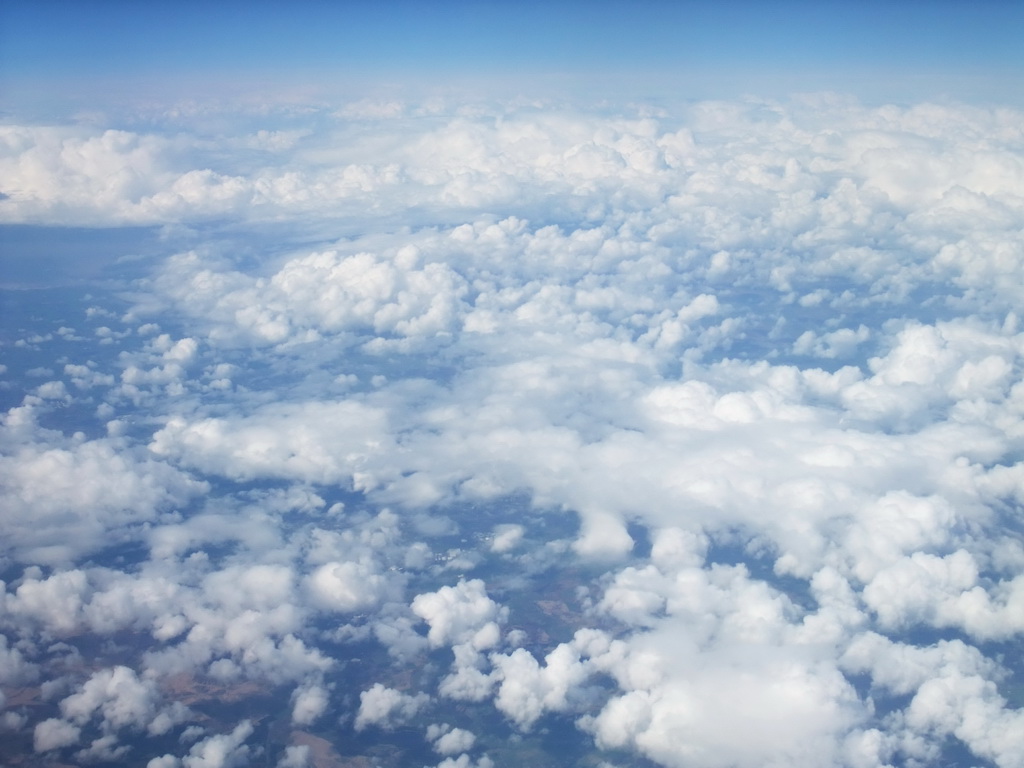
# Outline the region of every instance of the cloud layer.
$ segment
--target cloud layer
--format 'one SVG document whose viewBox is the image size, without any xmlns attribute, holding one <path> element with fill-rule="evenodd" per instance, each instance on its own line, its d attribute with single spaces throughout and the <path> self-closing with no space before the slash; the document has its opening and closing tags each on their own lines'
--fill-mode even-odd
<svg viewBox="0 0 1024 768">
<path fill-rule="evenodd" d="M 280 765 L 322 765 L 390 743 L 394 759 L 472 767 L 527 760 L 544 732 L 560 727 L 581 757 L 669 766 L 920 766 L 959 759 L 1008 768 L 1024 759 L 1018 652 L 1024 623 L 1024 542 L 1016 510 L 1024 503 L 1021 287 L 1024 283 L 1024 118 L 1012 110 L 926 104 L 869 108 L 837 95 L 612 111 L 548 105 L 352 104 L 317 110 L 311 129 L 279 124 L 247 135 L 10 125 L 2 129 L 0 220 L 14 225 L 161 226 L 163 254 L 117 296 L 99 287 L 79 314 L 40 312 L 10 340 L 0 444 L 2 594 L 0 598 L 0 722 L 15 738 L 6 758 L 33 751 L 86 762 L 146 757 L 152 767 L 233 765 L 264 756 Z"/>
</svg>

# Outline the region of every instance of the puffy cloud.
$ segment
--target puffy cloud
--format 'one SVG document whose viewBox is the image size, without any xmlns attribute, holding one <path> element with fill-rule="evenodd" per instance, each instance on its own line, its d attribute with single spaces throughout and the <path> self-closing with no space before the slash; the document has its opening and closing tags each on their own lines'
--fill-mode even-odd
<svg viewBox="0 0 1024 768">
<path fill-rule="evenodd" d="M 938 735 L 952 734 L 967 744 L 974 753 L 992 760 L 1001 768 L 1017 764 L 1024 755 L 1024 738 L 1021 734 L 1021 727 L 1024 723 L 1024 714 L 1019 710 L 1008 711 L 994 684 L 976 676 L 943 675 L 926 681 L 917 692 L 907 710 L 906 719 L 909 727 Z"/>
<path fill-rule="evenodd" d="M 308 745 L 293 745 L 286 748 L 284 753 L 277 763 L 277 768 L 305 768 L 309 765 L 310 757 L 310 749 Z"/>
<path fill-rule="evenodd" d="M 978 566 L 970 554 L 961 549 L 945 557 L 916 552 L 877 574 L 863 589 L 864 602 L 877 613 L 881 626 L 888 628 L 924 623 L 936 626 L 958 626 L 970 634 L 984 639 L 1009 637 L 1021 631 L 1020 607 L 1024 604 L 1024 578 L 1018 576 L 1010 581 L 999 581 L 990 592 L 979 584 Z"/>
<path fill-rule="evenodd" d="M 252 734 L 254 729 L 250 721 L 244 720 L 229 733 L 210 736 L 194 745 L 182 760 L 183 768 L 231 768 L 248 764 L 251 759 L 253 750 L 244 743 Z"/>
<path fill-rule="evenodd" d="M 435 261 L 423 264 L 416 246 L 406 246 L 383 256 L 365 252 L 343 255 L 334 250 L 291 259 L 270 280 L 255 279 L 239 272 L 215 272 L 195 253 L 182 254 L 169 262 L 159 284 L 190 315 L 211 324 L 209 340 L 218 345 L 250 344 L 258 346 L 362 332 L 401 338 L 429 338 L 451 332 L 458 315 L 459 304 L 467 289 L 464 280 L 447 265 Z"/>
<path fill-rule="evenodd" d="M 0 429 L 5 433 L 0 439 L 7 450 L 0 457 L 0 490 L 7 512 L 0 523 L 5 555 L 22 562 L 62 565 L 117 541 L 131 540 L 136 526 L 159 520 L 163 514 L 184 506 L 195 496 L 209 490 L 207 485 L 115 439 L 88 440 L 80 433 L 69 438 L 49 430 L 37 429 L 35 409 L 30 405 L 8 412 Z M 21 439 L 27 429 L 34 429 L 36 439 Z"/>
<path fill-rule="evenodd" d="M 372 562 L 332 562 L 322 565 L 307 577 L 306 584 L 315 605 L 330 611 L 349 612 L 370 608 L 377 604 L 388 589 L 389 583 L 385 576 L 377 572 L 377 565 Z"/>
<path fill-rule="evenodd" d="M 0 634 L 0 684 L 7 686 L 25 683 L 35 679 L 39 673 L 38 668 L 26 659 L 24 654 L 19 648 L 10 646 L 8 636 Z M 0 708 L 3 708 L 3 700 L 0 698 Z"/>
<path fill-rule="evenodd" d="M 806 331 L 799 336 L 793 345 L 793 353 L 803 355 L 810 355 L 826 358 L 846 358 L 853 354 L 858 346 L 867 341 L 870 336 L 870 331 L 866 326 L 860 325 L 856 330 L 847 328 L 819 335 L 812 331 Z"/>
<path fill-rule="evenodd" d="M 524 535 L 524 529 L 521 525 L 515 524 L 503 524 L 495 528 L 491 542 L 491 551 L 499 553 L 504 553 L 514 549 L 521 541 Z"/>
<path fill-rule="evenodd" d="M 411 603 L 412 611 L 429 624 L 428 639 L 434 647 L 449 644 L 469 643 L 479 651 L 495 645 L 499 638 L 498 623 L 503 622 L 508 612 L 487 596 L 484 582 L 478 579 L 468 581 L 460 580 L 454 587 L 445 586 L 435 592 L 418 594 Z"/>
<path fill-rule="evenodd" d="M 873 685 L 900 695 L 913 692 L 930 679 L 940 670 L 950 670 L 962 675 L 992 678 L 998 675 L 999 669 L 997 664 L 983 656 L 979 650 L 958 640 L 940 642 L 932 646 L 920 647 L 897 642 L 875 632 L 868 632 L 855 637 L 841 658 L 843 665 L 852 671 L 871 675 Z"/>
<path fill-rule="evenodd" d="M 843 663 L 853 671 L 870 674 L 873 687 L 900 695 L 912 695 L 909 703 L 902 713 L 901 721 L 908 732 L 929 739 L 954 735 L 968 745 L 975 754 L 985 757 L 1000 766 L 1008 766 L 1019 760 L 1024 741 L 1020 736 L 1021 710 L 1007 707 L 1007 702 L 998 692 L 996 681 L 1003 677 L 1004 671 L 993 661 L 983 656 L 979 650 L 960 641 L 941 641 L 933 646 L 921 647 L 895 642 L 875 633 L 867 633 L 854 640 L 844 655 Z"/>
<path fill-rule="evenodd" d="M 474 760 L 467 754 L 462 754 L 455 758 L 450 757 L 446 758 L 437 764 L 436 768 L 494 768 L 495 762 L 486 755 L 481 756 L 478 760 Z"/>
<path fill-rule="evenodd" d="M 354 725 L 357 731 L 362 730 L 369 726 L 375 726 L 387 729 L 400 725 L 415 716 L 429 703 L 430 697 L 423 693 L 405 694 L 377 683 L 360 693 L 360 704 Z"/>
<path fill-rule="evenodd" d="M 70 632 L 78 628 L 84 620 L 84 607 L 87 603 L 92 590 L 85 572 L 77 570 L 61 571 L 46 579 L 39 579 L 37 573 L 29 573 L 16 590 L 12 598 L 7 598 L 5 608 L 8 616 L 32 623 L 37 623 L 60 632 Z"/>
<path fill-rule="evenodd" d="M 595 644 L 603 650 L 607 643 L 604 637 L 593 631 L 580 631 L 573 642 L 560 644 L 546 656 L 542 666 L 528 650 L 520 648 L 507 655 L 491 654 L 491 660 L 495 668 L 495 677 L 500 681 L 495 699 L 495 706 L 522 730 L 529 730 L 546 711 L 565 711 L 570 709 L 571 700 L 581 685 L 592 673 L 591 666 L 581 659 L 581 653 Z"/>
<path fill-rule="evenodd" d="M 453 699 L 479 702 L 489 697 L 495 682 L 495 674 L 486 671 L 486 658 L 475 646 L 473 641 L 457 644 L 452 647 L 453 654 L 452 671 L 441 682 L 438 688 L 440 694 Z"/>
<path fill-rule="evenodd" d="M 119 762 L 132 748 L 128 745 L 119 745 L 116 736 L 108 735 L 95 739 L 87 748 L 74 753 L 77 759 L 87 763 L 92 762 Z"/>
<path fill-rule="evenodd" d="M 65 719 L 81 727 L 95 717 L 99 718 L 102 729 L 106 732 L 115 732 L 128 727 L 140 730 L 144 728 L 151 734 L 160 735 L 189 717 L 188 709 L 177 703 L 162 708 L 160 693 L 152 679 L 139 679 L 133 670 L 121 665 L 94 673 L 78 692 L 60 701 L 61 712 Z"/>
<path fill-rule="evenodd" d="M 153 189 L 165 179 L 160 156 L 168 147 L 166 140 L 153 136 L 141 136 L 125 131 L 107 130 L 93 135 L 72 129 L 35 127 L 27 128 L 8 126 L 3 131 L 1 162 L 7 180 L 6 189 L 17 190 L 16 204 L 9 207 L 5 218 L 9 221 L 47 219 L 47 213 L 55 207 L 69 206 L 80 210 L 79 216 L 84 218 L 104 210 L 118 218 L 129 217 L 132 199 Z"/>
<path fill-rule="evenodd" d="M 77 743 L 80 736 L 81 729 L 73 724 L 57 718 L 50 718 L 36 724 L 33 734 L 33 743 L 35 752 L 44 752 L 62 748 Z"/>
<path fill-rule="evenodd" d="M 426 730 L 426 739 L 431 742 L 434 751 L 441 755 L 450 755 L 468 752 L 475 745 L 476 737 L 472 732 L 445 724 L 431 724 Z"/>
<path fill-rule="evenodd" d="M 175 416 L 155 434 L 150 448 L 156 455 L 171 457 L 186 464 L 241 480 L 264 476 L 281 477 L 316 483 L 354 483 L 357 488 L 373 487 L 377 481 L 374 475 L 365 471 L 367 460 L 388 450 L 391 442 L 386 425 L 386 413 L 353 400 L 334 403 L 275 404 L 264 406 L 250 416 L 200 419 L 192 422 Z"/>
<path fill-rule="evenodd" d="M 316 683 L 310 683 L 297 688 L 292 696 L 293 707 L 292 712 L 292 722 L 298 725 L 309 725 L 316 721 L 327 709 L 329 702 L 329 694 L 324 686 Z"/>
<path fill-rule="evenodd" d="M 819 627 L 811 637 L 800 621 L 800 612 L 784 597 L 750 576 L 745 568 L 714 565 L 709 569 L 673 558 L 666 563 L 676 565 L 664 573 L 653 566 L 623 569 L 607 587 L 599 607 L 626 622 L 650 628 L 615 641 L 577 633 L 577 641 L 591 658 L 575 674 L 611 674 L 620 688 L 595 715 L 585 715 L 579 722 L 604 748 L 633 748 L 663 765 L 793 765 L 838 764 L 845 740 L 868 716 L 869 711 L 830 656 Z M 681 541 L 701 552 L 700 540 Z M 530 676 L 521 672 L 513 679 L 530 680 Z"/>
<path fill-rule="evenodd" d="M 666 637 L 662 636 L 639 644 L 646 663 L 655 665 L 645 684 L 622 677 L 629 690 L 611 699 L 595 717 L 583 720 L 584 727 L 593 732 L 599 746 L 635 749 L 661 764 L 669 766 L 697 764 L 709 766 L 800 765 L 838 764 L 841 739 L 862 718 L 853 689 L 836 669 L 827 663 L 806 661 L 778 649 L 733 648 L 685 659 L 686 670 L 666 659 Z"/>
</svg>

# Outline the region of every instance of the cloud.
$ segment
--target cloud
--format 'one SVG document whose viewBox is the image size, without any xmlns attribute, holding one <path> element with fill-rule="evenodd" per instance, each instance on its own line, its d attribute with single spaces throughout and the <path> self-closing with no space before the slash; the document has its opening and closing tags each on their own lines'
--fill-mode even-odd
<svg viewBox="0 0 1024 768">
<path fill-rule="evenodd" d="M 80 736 L 80 728 L 63 720 L 56 718 L 50 718 L 36 724 L 33 734 L 33 744 L 35 752 L 44 752 L 62 748 L 77 743 Z"/>
<path fill-rule="evenodd" d="M 479 759 L 474 761 L 468 754 L 463 754 L 455 758 L 450 757 L 446 758 L 437 764 L 436 768 L 492 768 L 495 764 L 493 760 L 486 755 L 481 756 Z"/>
<path fill-rule="evenodd" d="M 309 764 L 309 760 L 310 748 L 306 745 L 295 745 L 286 747 L 284 755 L 279 760 L 277 764 L 277 768 L 306 768 Z"/>
<path fill-rule="evenodd" d="M 487 660 L 471 641 L 453 645 L 453 658 L 451 673 L 443 679 L 438 687 L 438 692 L 443 696 L 457 700 L 480 702 L 490 697 L 496 678 L 492 672 L 487 671 Z"/>
<path fill-rule="evenodd" d="M 856 330 L 847 328 L 820 335 L 810 330 L 801 334 L 793 344 L 793 353 L 800 355 L 811 355 L 823 358 L 841 358 L 848 357 L 853 354 L 858 346 L 868 340 L 870 332 L 866 326 L 860 325 Z"/>
<path fill-rule="evenodd" d="M 166 296 L 182 306 L 190 315 L 212 324 L 209 340 L 221 346 L 253 345 L 258 346 L 363 332 L 408 339 L 427 339 L 452 332 L 459 313 L 460 298 L 468 291 L 464 280 L 447 265 L 436 261 L 423 264 L 416 246 L 405 246 L 385 255 L 361 252 L 344 255 L 335 251 L 317 252 L 291 259 L 268 281 L 236 272 L 220 273 L 207 266 L 199 254 L 192 252 L 170 259 L 158 281 Z"/>
<path fill-rule="evenodd" d="M 358 488 L 373 487 L 377 478 L 363 470 L 369 459 L 388 449 L 389 441 L 385 412 L 355 401 L 268 404 L 248 417 L 206 418 L 191 423 L 180 417 L 174 417 L 154 435 L 151 449 L 155 454 L 241 480 L 267 475 L 316 483 L 355 483 Z"/>
<path fill-rule="evenodd" d="M 697 764 L 709 766 L 814 765 L 839 762 L 838 745 L 849 730 L 864 716 L 852 687 L 831 664 L 804 660 L 779 648 L 726 648 L 705 654 L 669 656 L 670 633 L 660 633 L 636 642 L 636 649 L 625 658 L 626 667 L 618 676 L 626 691 L 612 698 L 596 716 L 582 721 L 601 747 L 632 748 L 666 766 Z M 641 662 L 649 667 L 646 673 L 625 672 Z"/>
<path fill-rule="evenodd" d="M 441 755 L 452 755 L 467 752 L 475 745 L 476 737 L 472 732 L 443 723 L 429 725 L 426 732 L 426 740 L 432 743 L 433 750 Z"/>
<path fill-rule="evenodd" d="M 487 596 L 483 581 L 476 579 L 468 581 L 461 580 L 453 587 L 445 586 L 435 592 L 418 594 L 411 603 L 411 611 L 429 624 L 428 639 L 433 646 L 468 643 L 476 650 L 484 650 L 496 644 L 499 638 L 499 625 L 507 616 L 507 609 L 501 607 Z"/>
<path fill-rule="evenodd" d="M 501 553 L 509 552 L 518 546 L 522 540 L 525 532 L 523 526 L 515 524 L 504 524 L 495 527 L 491 544 L 491 551 Z"/>
<path fill-rule="evenodd" d="M 253 734 L 254 729 L 250 721 L 244 720 L 229 733 L 213 735 L 195 744 L 181 762 L 184 768 L 231 768 L 249 763 L 253 751 L 243 743 Z"/>
<path fill-rule="evenodd" d="M 480 756 L 480 760 L 474 760 L 468 755 L 461 755 L 456 758 L 446 758 L 437 764 L 436 768 L 494 768 L 496 762 L 484 755 Z"/>
<path fill-rule="evenodd" d="M 332 562 L 321 566 L 308 577 L 306 584 L 315 604 L 327 610 L 349 612 L 374 607 L 388 590 L 389 583 L 385 576 L 376 572 L 376 563 Z"/>
<path fill-rule="evenodd" d="M 94 673 L 78 692 L 62 700 L 60 706 L 63 717 L 81 727 L 94 717 L 98 718 L 104 732 L 111 733 L 129 727 L 139 730 L 146 729 L 151 735 L 162 735 L 179 723 L 190 718 L 191 713 L 178 702 L 166 707 L 161 706 L 160 695 L 153 680 L 140 680 L 130 668 L 118 666 Z"/>
<path fill-rule="evenodd" d="M 292 722 L 298 725 L 309 725 L 316 721 L 327 710 L 329 703 L 329 694 L 324 686 L 313 683 L 304 685 L 296 689 L 292 696 L 293 707 L 292 712 Z"/>
<path fill-rule="evenodd" d="M 1000 767 L 1020 764 L 1020 709 L 1004 682 L 1020 665 L 999 649 L 1022 631 L 1024 557 L 1013 512 L 1024 498 L 1021 467 L 1024 343 L 1018 318 L 1024 185 L 1019 112 L 948 105 L 866 107 L 836 96 L 630 108 L 502 104 L 463 108 L 391 102 L 314 106 L 303 128 L 265 126 L 215 139 L 184 120 L 179 131 L 10 126 L 2 130 L 0 219 L 63 226 L 163 225 L 157 262 L 117 297 L 96 289 L 83 332 L 64 314 L 20 331 L 2 382 L 10 396 L 0 436 L 3 559 L 11 574 L 0 599 L 0 676 L 6 686 L 39 683 L 62 716 L 22 709 L 38 752 L 77 748 L 76 759 L 116 760 L 132 731 L 134 755 L 160 766 L 319 762 L 318 747 L 294 743 L 257 755 L 255 721 L 198 740 L 187 754 L 154 756 L 140 734 L 176 736 L 185 715 L 174 703 L 183 678 L 224 690 L 281 685 L 280 716 L 313 733 L 330 722 L 383 732 L 432 712 L 425 738 L 447 768 L 490 765 L 470 752 L 489 735 L 452 726 L 465 702 L 491 707 L 521 732 L 576 722 L 580 750 L 620 750 L 668 766 L 876 766 L 946 761 L 949 738 Z M 124 658 L 76 668 L 69 659 L 126 637 Z"/>
<path fill-rule="evenodd" d="M 973 752 L 993 761 L 1000 766 L 1009 766 L 1020 757 L 1024 742 L 1019 736 L 1020 710 L 1007 707 L 1007 702 L 998 692 L 997 683 L 1005 673 L 998 664 L 982 655 L 979 650 L 960 641 L 945 641 L 923 648 L 896 642 L 875 633 L 868 633 L 854 640 L 843 658 L 843 663 L 854 671 L 870 674 L 873 687 L 899 695 L 912 695 L 902 720 L 903 726 L 909 734 L 929 740 L 954 735 L 969 745 Z"/>
<path fill-rule="evenodd" d="M 607 640 L 599 633 L 592 631 L 580 631 L 571 643 L 561 643 L 545 657 L 543 665 L 539 664 L 532 654 L 520 647 L 509 654 L 492 654 L 490 659 L 495 668 L 495 677 L 499 682 L 494 705 L 522 730 L 529 730 L 546 711 L 564 711 L 572 709 L 573 699 L 581 685 L 593 674 L 590 665 L 581 659 L 581 654 L 592 650 L 593 645 L 604 650 Z"/>
<path fill-rule="evenodd" d="M 388 729 L 404 723 L 422 710 L 430 702 L 430 697 L 423 693 L 405 694 L 377 683 L 360 693 L 360 704 L 354 726 L 357 731 L 373 726 Z"/>
<path fill-rule="evenodd" d="M 4 635 L 0 635 L 0 684 L 7 686 L 20 684 L 34 680 L 39 674 L 38 668 L 26 659 L 24 654 L 19 648 L 10 646 L 8 638 Z M 0 709 L 4 703 L 0 701 Z"/>
<path fill-rule="evenodd" d="M 7 451 L 0 458 L 0 489 L 7 511 L 0 525 L 6 555 L 24 563 L 68 564 L 113 542 L 130 539 L 140 525 L 159 520 L 162 515 L 187 505 L 192 498 L 208 490 L 208 486 L 116 439 L 86 440 L 82 434 L 68 438 L 53 431 L 38 428 L 35 406 L 27 405 L 8 412 L 0 428 Z"/>
</svg>

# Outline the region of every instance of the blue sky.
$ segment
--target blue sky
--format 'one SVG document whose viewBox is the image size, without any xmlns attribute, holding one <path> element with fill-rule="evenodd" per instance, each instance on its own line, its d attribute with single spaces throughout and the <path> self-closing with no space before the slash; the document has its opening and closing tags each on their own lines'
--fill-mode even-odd
<svg viewBox="0 0 1024 768">
<path fill-rule="evenodd" d="M 908 2 L 904 3 L 610 2 L 449 2 L 241 3 L 7 2 L 3 9 L 2 67 L 9 96 L 44 82 L 59 91 L 54 81 L 167 79 L 196 87 L 210 78 L 269 77 L 317 81 L 344 75 L 362 77 L 441 77 L 570 75 L 578 77 L 637 76 L 672 83 L 716 82 L 725 89 L 741 91 L 839 89 L 886 98 L 908 88 L 929 97 L 945 93 L 958 97 L 1012 94 L 1024 68 L 1024 52 L 1019 44 L 1024 28 L 1024 5 L 1017 3 Z"/>
</svg>

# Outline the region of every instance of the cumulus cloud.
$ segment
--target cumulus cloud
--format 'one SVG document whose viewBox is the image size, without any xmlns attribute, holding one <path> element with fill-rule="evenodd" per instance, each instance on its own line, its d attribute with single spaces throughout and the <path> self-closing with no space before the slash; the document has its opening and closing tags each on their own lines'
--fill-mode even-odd
<svg viewBox="0 0 1024 768">
<path fill-rule="evenodd" d="M 319 129 L 239 131 L 215 142 L 199 133 L 9 125 L 0 132 L 0 218 L 13 224 L 162 225 L 161 258 L 127 294 L 90 299 L 88 334 L 65 320 L 23 331 L 2 374 L 12 394 L 0 433 L 1 548 L 11 574 L 0 595 L 0 680 L 6 686 L 42 683 L 60 718 L 24 711 L 37 753 L 74 748 L 78 759 L 117 760 L 126 743 L 120 731 L 173 736 L 183 723 L 182 679 L 227 697 L 250 684 L 281 686 L 282 715 L 311 740 L 326 721 L 388 731 L 432 711 L 425 737 L 445 768 L 491 765 L 471 752 L 484 735 L 452 726 L 466 702 L 489 706 L 524 733 L 556 718 L 594 749 L 633 752 L 664 766 L 871 766 L 940 763 L 949 738 L 1001 768 L 1021 763 L 1021 716 L 995 643 L 1013 643 L 1024 627 L 1024 555 L 1014 511 L 1024 499 L 1019 453 L 1024 442 L 1024 338 L 1019 321 L 1024 180 L 1019 112 L 948 105 L 866 107 L 838 96 L 632 109 L 491 105 L 468 110 L 384 100 L 313 108 Z M 266 758 L 283 766 L 321 762 L 330 745 L 298 740 L 257 755 L 254 722 L 202 738 L 185 755 L 153 757 L 150 766 L 229 766 Z M 129 658 L 84 670 L 66 659 L 120 633 L 131 634 Z M 382 660 L 360 678 L 354 657 Z"/>
<path fill-rule="evenodd" d="M 389 585 L 386 577 L 376 572 L 376 563 L 332 562 L 318 567 L 307 579 L 307 587 L 315 604 L 328 610 L 346 612 L 369 608 L 376 604 Z"/>
<path fill-rule="evenodd" d="M 474 760 L 468 755 L 461 755 L 456 758 L 446 758 L 437 764 L 436 768 L 494 768 L 496 762 L 483 754 L 478 760 Z"/>
<path fill-rule="evenodd" d="M 181 762 L 184 768 L 231 768 L 248 764 L 254 751 L 244 743 L 253 733 L 253 727 L 250 721 L 246 720 L 240 723 L 229 733 L 219 734 L 208 737 L 195 744 Z"/>
<path fill-rule="evenodd" d="M 441 755 L 450 755 L 468 752 L 474 745 L 476 738 L 472 732 L 443 723 L 444 724 L 432 724 L 427 728 L 426 735 L 427 741 L 432 742 L 433 750 Z"/>
<path fill-rule="evenodd" d="M 132 669 L 122 666 L 94 673 L 78 692 L 60 701 L 61 712 L 65 719 L 82 727 L 94 717 L 100 721 L 101 728 L 106 732 L 115 732 L 125 728 L 146 729 L 150 734 L 161 735 L 190 716 L 189 711 L 178 702 L 163 708 L 160 694 L 153 680 L 149 679 L 140 680 Z"/>
<path fill-rule="evenodd" d="M 563 711 L 570 709 L 571 699 L 579 687 L 591 674 L 590 668 L 581 658 L 580 646 L 586 647 L 595 643 L 603 647 L 606 639 L 597 633 L 580 632 L 572 643 L 560 644 L 546 656 L 542 665 L 525 649 L 516 649 L 510 654 L 492 654 L 491 660 L 495 668 L 495 676 L 499 682 L 494 705 L 522 730 L 529 730 L 546 711 Z"/>
<path fill-rule="evenodd" d="M 524 530 L 523 526 L 516 524 L 505 524 L 496 527 L 493 533 L 493 537 L 491 541 L 491 551 L 499 553 L 504 553 L 513 550 L 521 541 L 524 535 Z"/>
<path fill-rule="evenodd" d="M 371 688 L 361 692 L 359 709 L 355 721 L 356 731 L 372 726 L 388 729 L 404 723 L 413 717 L 429 703 L 430 697 L 424 693 L 406 694 L 376 682 Z"/>
<path fill-rule="evenodd" d="M 292 696 L 293 707 L 292 712 L 292 722 L 298 725 L 309 725 L 316 721 L 327 709 L 329 702 L 329 694 L 324 686 L 314 683 L 310 683 L 297 688 Z"/>
<path fill-rule="evenodd" d="M 468 643 L 476 649 L 481 650 L 491 647 L 497 643 L 500 631 L 498 625 L 507 615 L 507 610 L 488 597 L 482 580 L 474 579 L 469 581 L 461 580 L 453 587 L 446 586 L 434 592 L 417 595 L 411 603 L 412 611 L 429 624 L 428 639 L 434 646 Z"/>
<path fill-rule="evenodd" d="M 157 455 L 171 457 L 186 464 L 242 480 L 268 475 L 317 483 L 354 483 L 357 488 L 372 487 L 378 481 L 373 474 L 364 470 L 368 460 L 389 449 L 391 441 L 386 425 L 386 413 L 354 400 L 334 403 L 271 404 L 246 417 L 209 418 L 191 422 L 180 417 L 171 418 L 164 428 L 155 433 L 150 449 Z"/>
<path fill-rule="evenodd" d="M 837 669 L 828 663 L 810 662 L 778 649 L 731 648 L 681 659 L 668 657 L 670 637 L 659 634 L 636 643 L 637 658 L 626 658 L 616 676 L 627 691 L 612 698 L 595 717 L 586 719 L 583 724 L 603 747 L 633 748 L 664 765 L 750 766 L 759 765 L 814 765 L 839 762 L 837 743 L 862 717 L 855 692 Z"/>
<path fill-rule="evenodd" d="M 481 756 L 478 760 L 474 760 L 467 754 L 462 754 L 455 758 L 450 757 L 446 758 L 437 764 L 436 768 L 493 768 L 495 764 L 493 760 L 486 755 Z"/>
<path fill-rule="evenodd" d="M 7 450 L 0 458 L 0 490 L 7 512 L 0 523 L 5 555 L 27 563 L 67 564 L 114 541 L 124 541 L 132 536 L 134 527 L 159 520 L 161 515 L 186 505 L 193 497 L 206 491 L 209 486 L 115 439 L 88 440 L 80 433 L 69 438 L 52 430 L 38 429 L 36 407 L 30 404 L 10 410 L 2 419 L 0 440 Z M 21 439 L 29 431 L 33 439 Z"/>
<path fill-rule="evenodd" d="M 51 718 L 37 723 L 33 733 L 33 744 L 36 752 L 44 752 L 62 748 L 77 743 L 79 738 L 81 729 L 69 722 L 56 718 Z"/>
<path fill-rule="evenodd" d="M 285 752 L 279 760 L 277 764 L 277 768 L 306 768 L 309 764 L 309 759 L 310 748 L 306 745 L 295 745 L 286 747 Z"/>
</svg>

